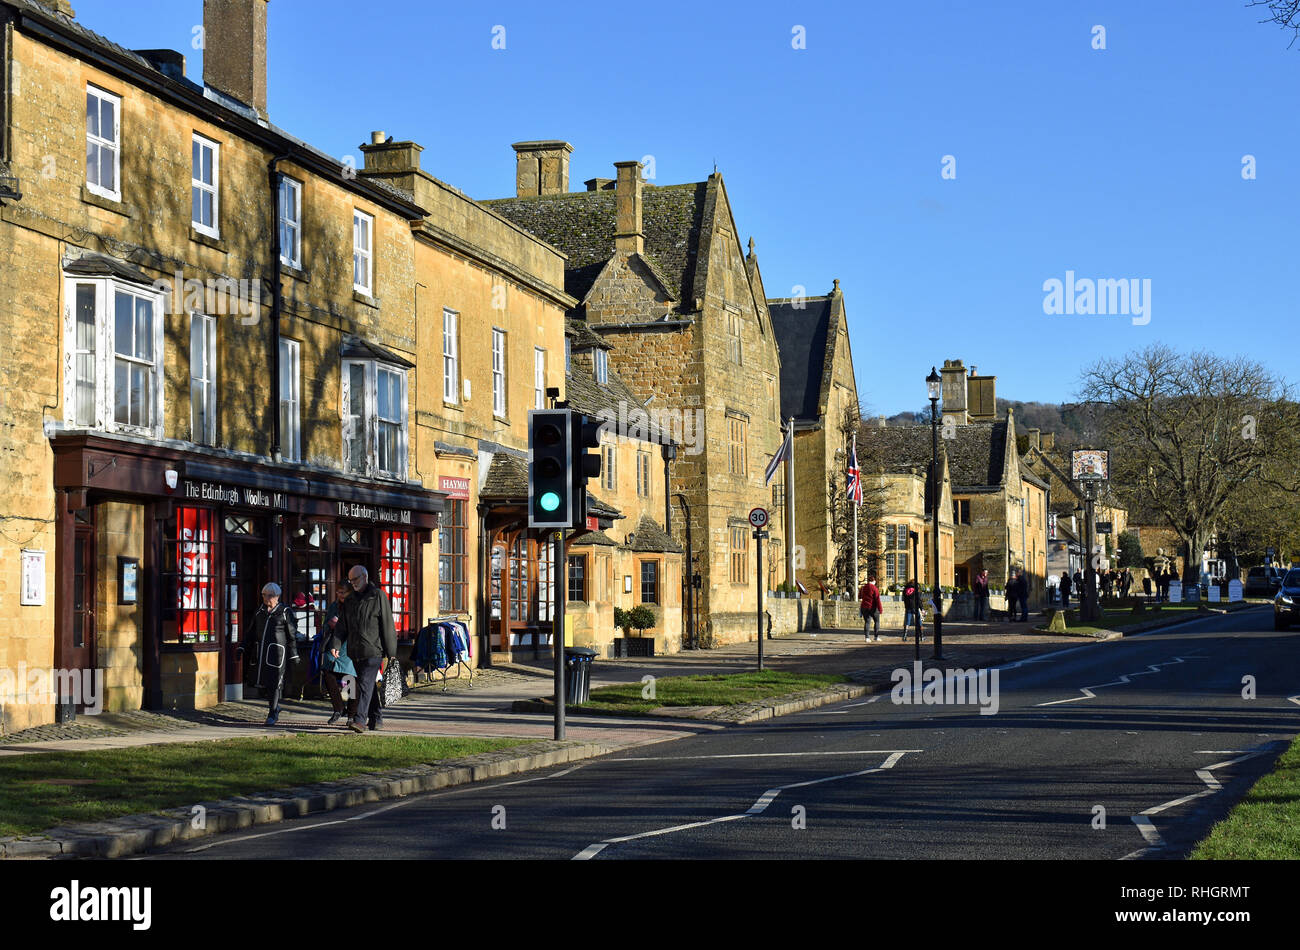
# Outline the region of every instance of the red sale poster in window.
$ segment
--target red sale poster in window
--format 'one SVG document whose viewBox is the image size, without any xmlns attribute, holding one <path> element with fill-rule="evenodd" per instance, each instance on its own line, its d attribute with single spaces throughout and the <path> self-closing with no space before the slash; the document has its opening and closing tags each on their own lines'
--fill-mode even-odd
<svg viewBox="0 0 1300 950">
<path fill-rule="evenodd" d="M 380 585 L 389 599 L 393 613 L 395 630 L 400 635 L 409 631 L 410 587 L 410 534 L 403 532 L 381 531 Z"/>
<path fill-rule="evenodd" d="M 181 508 L 177 510 L 178 528 L 178 556 L 180 627 L 183 643 L 206 642 L 215 639 L 214 624 L 215 617 L 212 560 L 212 511 L 204 509 Z"/>
</svg>

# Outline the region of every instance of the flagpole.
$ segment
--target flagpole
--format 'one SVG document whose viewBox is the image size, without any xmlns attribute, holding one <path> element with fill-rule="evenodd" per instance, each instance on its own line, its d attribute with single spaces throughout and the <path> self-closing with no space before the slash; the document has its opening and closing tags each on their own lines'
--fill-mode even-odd
<svg viewBox="0 0 1300 950">
<path fill-rule="evenodd" d="M 794 424 L 794 417 L 788 417 L 788 437 L 790 449 L 786 459 L 786 491 L 785 495 L 786 515 L 786 563 L 787 583 L 794 587 L 796 583 L 795 568 L 795 557 L 796 537 L 795 532 L 794 483 L 794 444 L 793 440 Z"/>
<path fill-rule="evenodd" d="M 853 504 L 852 566 L 853 574 L 853 579 L 851 587 L 852 594 L 856 597 L 861 584 L 859 570 L 859 546 L 858 542 L 859 518 L 859 505 L 855 493 L 851 500 Z M 853 457 L 856 461 L 856 431 L 853 435 Z M 857 477 L 860 484 L 861 476 L 861 464 L 857 463 L 858 471 Z"/>
</svg>

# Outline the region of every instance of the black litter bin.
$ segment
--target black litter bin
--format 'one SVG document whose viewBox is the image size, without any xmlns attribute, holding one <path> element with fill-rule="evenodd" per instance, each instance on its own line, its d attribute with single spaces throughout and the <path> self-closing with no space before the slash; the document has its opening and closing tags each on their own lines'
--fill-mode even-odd
<svg viewBox="0 0 1300 950">
<path fill-rule="evenodd" d="M 597 655 L 597 651 L 586 648 L 572 648 L 565 648 L 565 681 L 566 705 L 573 705 L 586 702 L 589 698 L 590 680 L 590 670 L 592 661 Z"/>
</svg>

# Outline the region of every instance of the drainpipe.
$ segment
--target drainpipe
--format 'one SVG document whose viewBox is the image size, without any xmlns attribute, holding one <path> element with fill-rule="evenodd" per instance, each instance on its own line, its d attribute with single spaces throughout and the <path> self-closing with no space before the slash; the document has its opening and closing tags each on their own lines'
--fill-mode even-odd
<svg viewBox="0 0 1300 950">
<path fill-rule="evenodd" d="M 272 356 L 274 387 L 274 396 L 272 409 L 273 439 L 270 453 L 272 461 L 278 463 L 282 461 L 281 443 L 282 439 L 280 409 L 283 394 L 281 390 L 280 339 L 280 319 L 282 308 L 282 270 L 280 234 L 281 230 L 280 199 L 281 175 L 276 166 L 281 162 L 291 157 L 291 153 L 283 153 L 272 159 L 268 167 L 268 172 L 273 212 L 272 219 L 272 297 L 270 318 L 272 327 Z"/>
<path fill-rule="evenodd" d="M 679 493 L 675 495 L 684 511 L 684 518 L 686 542 L 686 560 L 683 573 L 686 589 L 685 608 L 688 633 L 688 641 L 693 649 L 697 647 L 695 624 L 695 600 L 693 578 L 693 555 L 690 511 L 684 495 Z"/>
</svg>

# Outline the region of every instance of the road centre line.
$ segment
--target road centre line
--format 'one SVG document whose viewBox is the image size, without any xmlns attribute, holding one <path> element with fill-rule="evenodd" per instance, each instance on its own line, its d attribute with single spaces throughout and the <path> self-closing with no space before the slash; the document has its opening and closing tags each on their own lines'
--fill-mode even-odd
<svg viewBox="0 0 1300 950">
<path fill-rule="evenodd" d="M 1113 686 L 1129 684 L 1132 677 L 1158 673 L 1162 667 L 1179 664 L 1189 659 L 1199 659 L 1205 657 L 1195 655 L 1186 657 L 1176 657 L 1171 660 L 1156 664 L 1150 665 L 1144 670 L 1122 675 L 1116 680 L 1088 687 L 1081 687 L 1080 690 L 1084 695 L 1067 699 L 1036 704 L 1037 707 L 1045 707 L 1076 702 L 1088 699 L 1093 699 L 1097 697 L 1093 690 Z"/>
<path fill-rule="evenodd" d="M 606 839 L 588 846 L 576 855 L 572 860 L 589 860 L 610 845 L 651 837 L 655 837 L 700 827 L 738 820 L 761 814 L 782 791 L 881 772 L 892 768 L 906 753 L 920 750 L 893 751 L 880 766 L 862 770 L 784 785 L 765 791 L 746 812 L 625 836 Z"/>
</svg>

